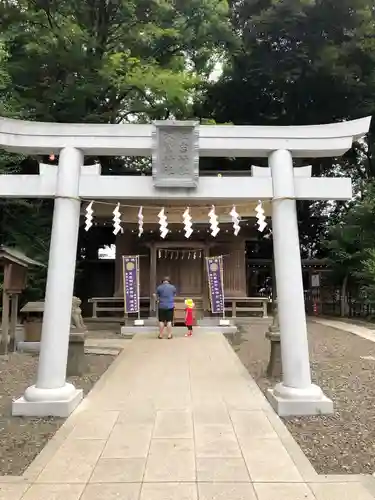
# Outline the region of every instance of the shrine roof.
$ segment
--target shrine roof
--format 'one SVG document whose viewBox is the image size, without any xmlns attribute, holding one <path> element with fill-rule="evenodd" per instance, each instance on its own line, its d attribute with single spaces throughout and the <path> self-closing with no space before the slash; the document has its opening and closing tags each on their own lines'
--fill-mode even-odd
<svg viewBox="0 0 375 500">
<path fill-rule="evenodd" d="M 22 266 L 26 267 L 31 266 L 36 266 L 45 267 L 44 264 L 28 257 L 23 253 L 17 249 L 8 247 L 1 245 L 0 248 L 0 263 L 4 262 L 7 263 L 15 263 Z"/>
</svg>

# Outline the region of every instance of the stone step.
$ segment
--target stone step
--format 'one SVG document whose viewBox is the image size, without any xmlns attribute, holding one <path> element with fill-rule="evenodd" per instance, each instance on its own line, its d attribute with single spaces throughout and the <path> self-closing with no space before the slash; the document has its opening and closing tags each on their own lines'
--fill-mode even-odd
<svg viewBox="0 0 375 500">
<path fill-rule="evenodd" d="M 92 331 L 105 330 L 111 331 L 118 332 L 120 331 L 120 327 L 124 324 L 124 318 L 84 318 L 84 322 L 87 328 Z"/>
<path fill-rule="evenodd" d="M 208 317 L 200 319 L 197 322 L 198 326 L 205 327 L 219 327 L 220 325 L 220 321 L 224 318 L 212 317 Z M 235 326 L 234 320 L 233 322 L 231 318 L 225 318 L 230 324 L 230 326 Z"/>
<path fill-rule="evenodd" d="M 122 326 L 121 329 L 121 335 L 126 338 L 131 338 L 135 335 L 142 334 L 147 334 L 145 335 L 153 334 L 157 337 L 158 331 L 158 326 L 143 326 L 139 327 L 131 326 Z M 216 326 L 197 326 L 193 329 L 195 333 L 202 334 L 207 333 L 205 334 L 220 333 L 226 335 L 233 335 L 237 332 L 237 328 L 234 326 L 228 326 L 224 327 Z M 177 326 L 172 329 L 174 336 L 184 336 L 187 331 L 186 327 Z"/>
<path fill-rule="evenodd" d="M 107 355 L 116 356 L 121 352 L 121 349 L 116 348 L 118 349 L 107 347 L 96 347 L 94 346 L 92 347 L 89 346 L 84 348 L 85 354 L 103 355 Z"/>
</svg>

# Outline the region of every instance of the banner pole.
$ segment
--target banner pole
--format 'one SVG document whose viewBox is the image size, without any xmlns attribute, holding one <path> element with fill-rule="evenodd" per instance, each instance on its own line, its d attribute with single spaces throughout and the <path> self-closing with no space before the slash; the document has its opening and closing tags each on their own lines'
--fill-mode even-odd
<svg viewBox="0 0 375 500">
<path fill-rule="evenodd" d="M 126 258 L 123 254 L 122 258 L 122 262 L 123 280 L 123 288 L 124 306 L 124 320 L 125 322 L 127 317 L 126 298 L 126 284 L 125 275 L 126 275 L 125 262 Z"/>
<path fill-rule="evenodd" d="M 210 275 L 209 264 L 210 257 L 205 257 L 206 261 L 206 268 L 208 284 L 209 291 L 209 295 L 211 310 L 211 315 L 212 313 L 213 308 L 212 297 L 212 291 Z"/>
<path fill-rule="evenodd" d="M 137 255 L 137 289 L 138 307 L 138 320 L 140 320 L 140 257 L 141 256 Z"/>
<path fill-rule="evenodd" d="M 224 287 L 224 280 L 223 261 L 223 256 L 221 256 L 220 261 L 220 270 L 221 276 L 222 294 L 222 299 L 223 315 L 223 319 L 225 319 L 225 306 Z"/>
</svg>

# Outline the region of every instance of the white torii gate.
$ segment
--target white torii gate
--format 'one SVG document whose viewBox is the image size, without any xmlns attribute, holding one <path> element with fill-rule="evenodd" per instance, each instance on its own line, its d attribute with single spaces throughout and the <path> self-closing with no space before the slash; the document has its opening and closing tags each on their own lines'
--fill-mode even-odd
<svg viewBox="0 0 375 500">
<path fill-rule="evenodd" d="M 195 188 L 170 188 L 156 187 L 152 177 L 100 176 L 100 165 L 83 166 L 84 155 L 152 156 L 156 128 L 152 125 L 98 125 L 45 123 L 0 119 L 0 147 L 10 151 L 28 154 L 59 154 L 59 166 L 40 165 L 40 175 L 0 175 L 0 197 L 13 198 L 55 198 L 51 238 L 40 355 L 36 384 L 27 388 L 23 396 L 13 402 L 13 415 L 38 416 L 67 416 L 81 401 L 83 392 L 66 382 L 66 370 L 70 327 L 71 305 L 74 284 L 78 233 L 80 220 L 81 199 L 148 200 L 163 199 L 229 201 L 235 203 L 239 200 L 272 200 L 272 216 L 274 255 L 277 286 L 283 369 L 283 381 L 268 394 L 271 403 L 280 415 L 295 415 L 329 413 L 333 411 L 333 404 L 311 380 L 296 207 L 296 200 L 346 200 L 352 197 L 351 179 L 345 178 L 311 178 L 311 168 L 293 169 L 293 157 L 308 158 L 340 156 L 350 149 L 354 141 L 368 133 L 371 117 L 358 120 L 328 125 L 288 127 L 220 126 L 202 126 L 195 128 L 200 156 L 215 157 L 268 157 L 269 169 L 253 168 L 253 175 L 245 178 L 231 177 L 218 178 L 200 177 Z"/>
</svg>

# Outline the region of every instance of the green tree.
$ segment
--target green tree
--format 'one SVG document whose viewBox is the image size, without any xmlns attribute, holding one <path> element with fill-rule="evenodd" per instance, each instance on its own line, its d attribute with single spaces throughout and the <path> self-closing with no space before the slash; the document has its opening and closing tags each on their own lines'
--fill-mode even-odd
<svg viewBox="0 0 375 500">
<path fill-rule="evenodd" d="M 184 118 L 192 117 L 192 103 L 209 77 L 217 59 L 221 57 L 232 37 L 226 0 L 78 0 L 13 0 L 0 2 L 0 115 L 42 121 L 106 123 L 141 122 L 171 117 Z M 46 260 L 48 251 L 52 206 L 51 202 L 38 200 L 0 200 L 0 242 L 18 247 L 33 257 Z M 49 162 L 48 158 L 27 158 L 0 151 L 0 173 L 37 173 L 37 162 Z M 142 171 L 150 166 L 143 159 L 113 158 L 98 158 L 107 173 L 116 173 L 131 168 Z M 32 288 L 35 293 L 44 294 L 43 276 L 32 274 Z"/>
<path fill-rule="evenodd" d="M 51 0 L 20 0 L 2 4 L 0 13 L 6 44 L 10 55 L 8 67 L 17 100 L 22 106 L 26 117 L 47 121 L 117 123 L 129 120 L 148 120 L 152 118 L 165 118 L 171 115 L 182 116 L 189 115 L 193 97 L 200 83 L 208 78 L 216 59 L 222 52 L 230 36 L 228 17 L 228 6 L 226 0 L 193 0 L 189 1 L 155 0 L 81 0 Z"/>
<path fill-rule="evenodd" d="M 44 200 L 30 201 L 14 199 L 0 199 L 0 244 L 18 248 L 34 258 L 46 263 L 48 252 L 51 218 L 51 203 Z M 3 45 L 0 44 L 0 116 L 15 117 L 19 116 L 16 110 L 16 102 L 13 98 L 12 91 L 11 79 L 7 70 L 8 54 Z M 9 153 L 5 151 L 0 151 L 0 174 L 18 174 L 27 171 L 36 170 L 37 166 L 32 160 L 20 155 Z M 43 268 L 32 268 L 29 275 L 28 297 L 38 299 L 43 295 L 46 270 Z"/>
<path fill-rule="evenodd" d="M 369 248 L 366 253 L 366 258 L 362 261 L 363 269 L 360 273 L 360 277 L 364 277 L 365 282 L 362 286 L 362 291 L 368 301 L 373 304 L 375 303 L 375 248 Z"/>
<path fill-rule="evenodd" d="M 361 197 L 353 201 L 351 206 L 347 210 L 345 214 L 341 215 L 339 221 L 334 221 L 328 231 L 327 237 L 324 243 L 327 249 L 331 267 L 333 271 L 332 279 L 341 289 L 341 313 L 344 317 L 348 311 L 348 291 L 370 298 L 375 287 L 375 277 L 373 273 L 375 230 L 374 216 L 375 212 L 375 184 L 370 183 Z"/>
<path fill-rule="evenodd" d="M 299 125 L 325 123 L 372 114 L 374 107 L 375 70 L 374 12 L 371 0 L 344 0 L 340 2 L 329 0 L 241 0 L 232 2 L 232 23 L 239 37 L 239 48 L 233 52 L 220 80 L 212 86 L 207 95 L 207 106 L 205 110 L 220 122 L 230 120 L 237 124 L 276 125 Z"/>
<path fill-rule="evenodd" d="M 198 115 L 212 118 L 220 122 L 231 121 L 236 124 L 253 125 L 306 125 L 326 123 L 357 118 L 372 114 L 375 108 L 375 13 L 372 0 L 345 0 L 338 2 L 330 0 L 233 0 L 231 4 L 232 24 L 238 37 L 237 49 L 231 52 L 222 74 L 218 81 L 211 84 L 202 102 L 195 107 Z M 375 177 L 375 165 L 372 153 L 374 139 L 371 134 L 366 143 L 359 144 L 344 158 L 316 159 L 312 161 L 313 175 L 352 176 L 355 190 L 360 192 L 364 184 Z M 322 253 L 321 236 L 325 234 L 327 225 L 326 204 L 301 202 L 299 206 L 300 231 L 303 248 L 311 252 Z M 242 161 L 236 163 L 247 168 L 252 160 Z M 342 212 L 342 204 L 337 204 L 338 213 Z M 254 159 L 259 165 L 263 160 Z"/>
</svg>

